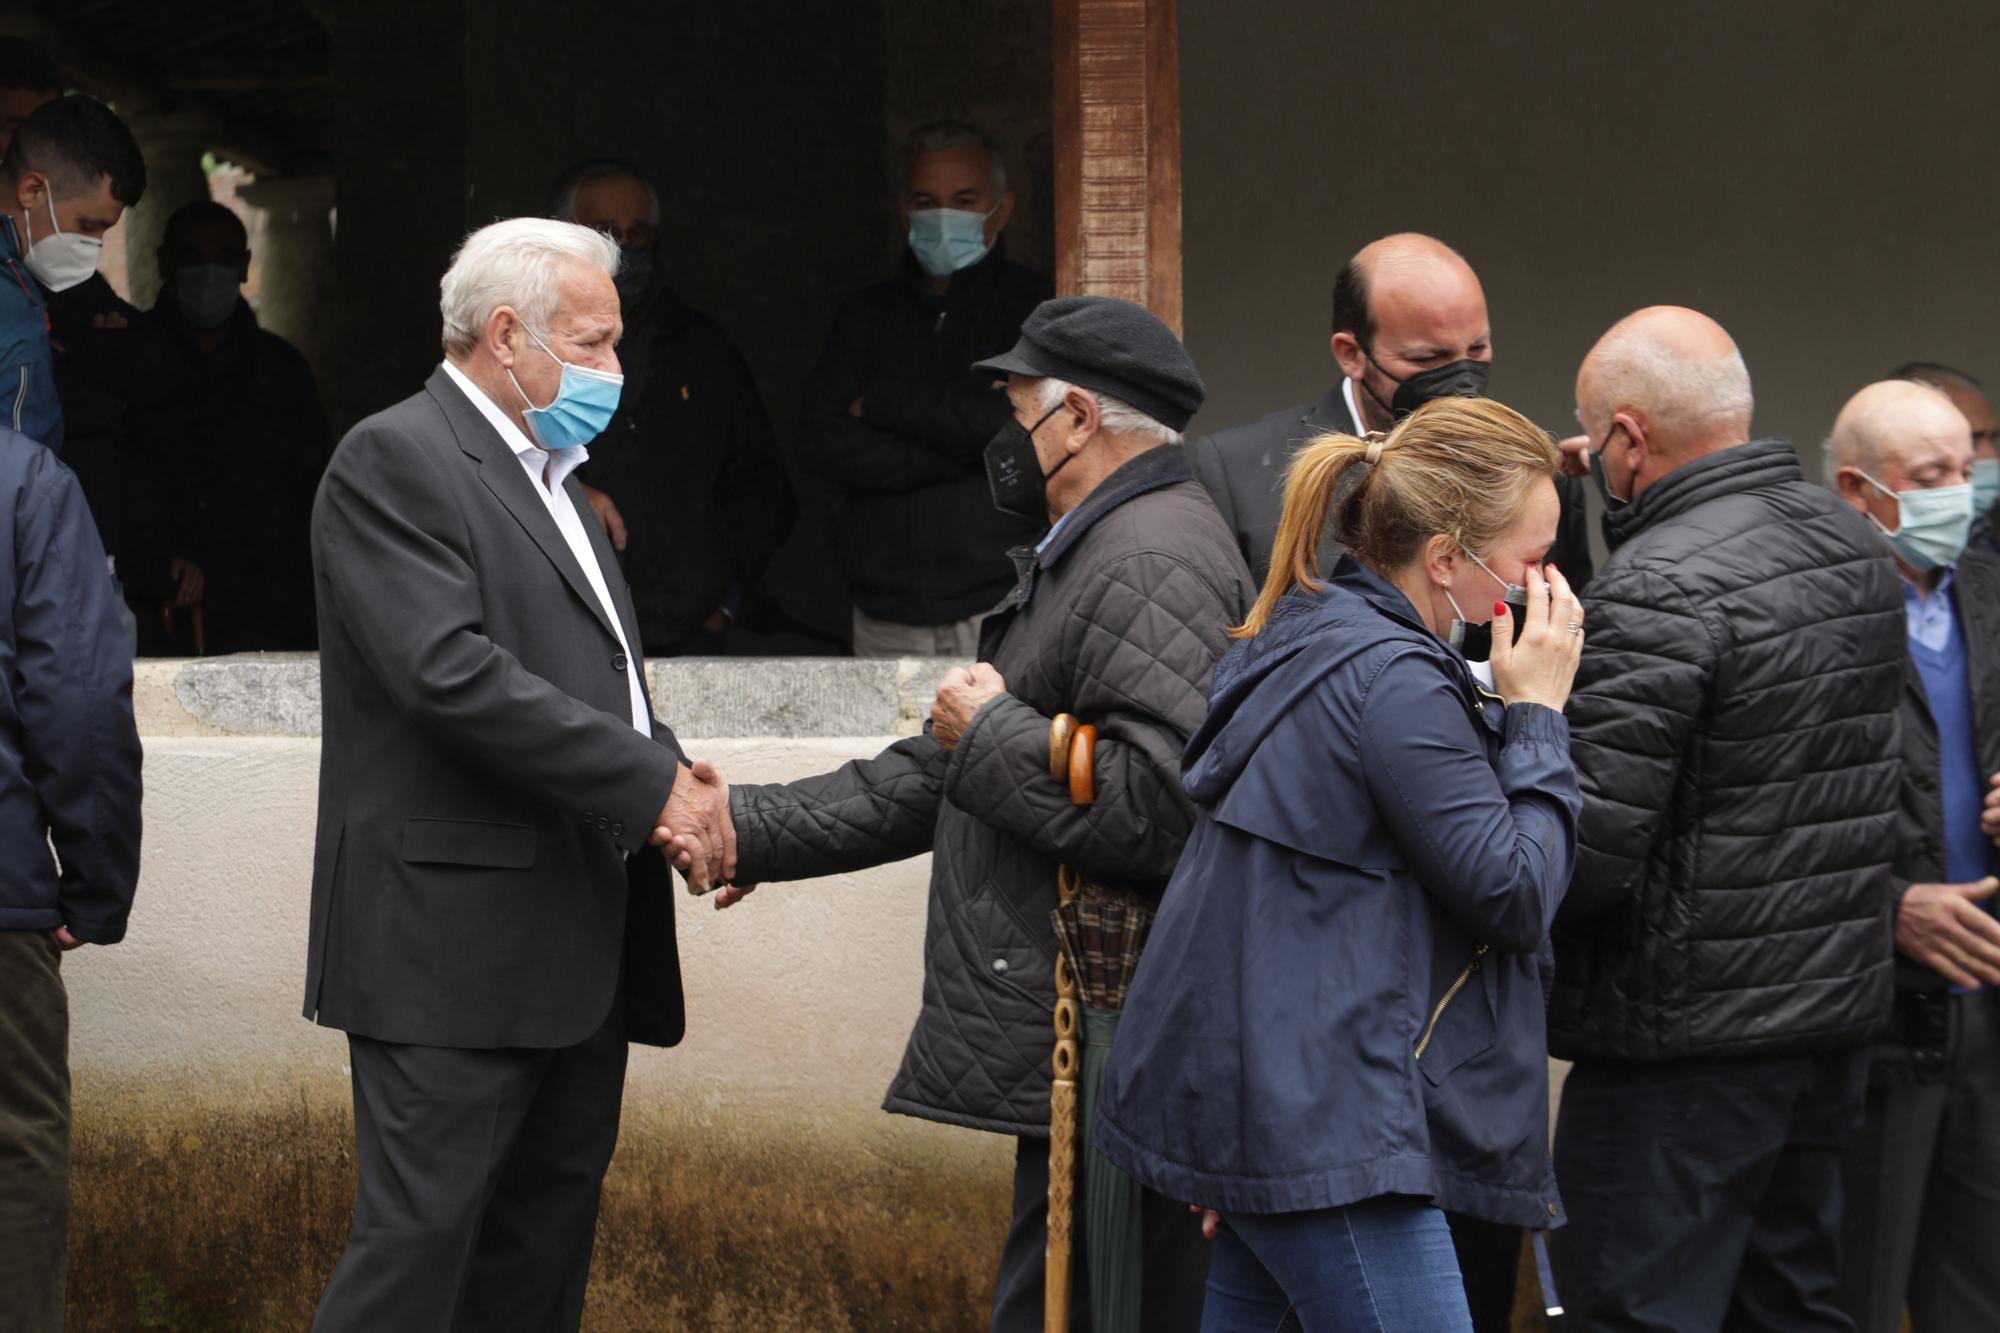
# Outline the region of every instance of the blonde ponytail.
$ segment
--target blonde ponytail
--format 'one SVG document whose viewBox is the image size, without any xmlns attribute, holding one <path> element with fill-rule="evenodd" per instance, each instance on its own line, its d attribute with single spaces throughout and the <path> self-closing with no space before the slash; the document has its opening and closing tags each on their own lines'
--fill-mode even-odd
<svg viewBox="0 0 2000 1333">
<path fill-rule="evenodd" d="M 1447 533 L 1468 550 L 1482 551 L 1517 521 L 1536 482 L 1557 475 L 1559 456 L 1548 435 L 1513 409 L 1488 399 L 1446 398 L 1424 405 L 1384 436 L 1320 435 L 1298 448 L 1287 470 L 1284 503 L 1266 582 L 1246 622 L 1229 630 L 1234 637 L 1252 637 L 1268 626 L 1281 600 L 1296 589 L 1316 594 L 1322 586 L 1319 553 L 1328 535 L 1380 574 L 1413 559 L 1432 534 Z"/>
</svg>

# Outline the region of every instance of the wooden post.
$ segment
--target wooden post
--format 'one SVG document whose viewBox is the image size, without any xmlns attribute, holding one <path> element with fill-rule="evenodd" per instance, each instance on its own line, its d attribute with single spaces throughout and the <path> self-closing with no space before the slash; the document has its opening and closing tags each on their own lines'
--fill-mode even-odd
<svg viewBox="0 0 2000 1333">
<path fill-rule="evenodd" d="M 1176 0 L 1056 0 L 1053 19 L 1056 282 L 1058 293 L 1112 295 L 1146 305 L 1178 334 L 1182 326 L 1180 125 Z"/>
</svg>

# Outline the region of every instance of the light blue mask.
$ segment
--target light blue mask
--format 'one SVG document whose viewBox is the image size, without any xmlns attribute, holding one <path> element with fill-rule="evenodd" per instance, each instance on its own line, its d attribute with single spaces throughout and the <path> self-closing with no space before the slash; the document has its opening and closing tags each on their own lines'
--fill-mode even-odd
<svg viewBox="0 0 2000 1333">
<path fill-rule="evenodd" d="M 921 267 L 933 277 L 943 278 L 979 262 L 992 248 L 985 238 L 985 223 L 992 214 L 953 209 L 938 208 L 914 211 L 909 214 L 909 244 Z"/>
<path fill-rule="evenodd" d="M 1974 460 L 1972 478 L 1974 519 L 1992 512 L 1996 500 L 2000 500 L 2000 458 L 1982 458 Z"/>
<path fill-rule="evenodd" d="M 1911 568 L 1921 573 L 1957 562 L 1967 543 L 1973 518 L 1973 485 L 1963 484 L 1924 490 L 1892 491 L 1867 473 L 1860 473 L 1868 482 L 1897 500 L 1899 524 L 1892 533 L 1870 514 L 1869 518 Z"/>
<path fill-rule="evenodd" d="M 535 407 L 509 369 L 509 377 L 526 406 L 523 414 L 537 442 L 546 450 L 559 451 L 585 445 L 603 432 L 616 412 L 622 393 L 623 375 L 580 367 L 559 358 L 531 328 L 527 330 L 536 345 L 562 366 L 557 396 L 547 407 Z"/>
</svg>

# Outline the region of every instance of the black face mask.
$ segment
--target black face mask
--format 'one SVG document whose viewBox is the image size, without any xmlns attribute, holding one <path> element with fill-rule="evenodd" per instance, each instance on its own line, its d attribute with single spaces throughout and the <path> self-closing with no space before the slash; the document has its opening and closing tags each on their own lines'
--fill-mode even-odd
<svg viewBox="0 0 2000 1333">
<path fill-rule="evenodd" d="M 1474 624 L 1461 620 L 1453 620 L 1451 628 L 1450 642 L 1468 662 L 1482 662 L 1490 659 L 1492 640 L 1492 621 Z M 1502 599 L 1508 605 L 1512 626 L 1511 639 L 1517 643 L 1523 630 L 1527 601 L 1527 590 L 1519 585 L 1509 585 Z"/>
<path fill-rule="evenodd" d="M 1615 426 L 1607 434 L 1604 446 L 1598 449 L 1588 451 L 1588 465 L 1592 479 L 1605 504 L 1607 511 L 1619 509 L 1628 504 L 1629 499 L 1616 496 L 1610 489 L 1602 458 L 1602 449 L 1609 446 L 1610 436 L 1619 428 Z"/>
<path fill-rule="evenodd" d="M 613 280 L 624 310 L 630 312 L 650 291 L 656 268 L 655 256 L 651 250 L 628 247 L 620 247 L 623 261 L 620 270 Z"/>
<path fill-rule="evenodd" d="M 1064 405 L 1059 401 L 1030 427 L 1024 427 L 1011 414 L 984 448 L 984 459 L 992 502 L 1001 512 L 1040 522 L 1047 521 L 1046 483 L 1077 455 L 1071 453 L 1047 473 L 1043 473 L 1032 435 Z"/>
<path fill-rule="evenodd" d="M 1490 375 L 1491 362 L 1465 359 L 1429 369 L 1399 380 L 1382 368 L 1364 348 L 1364 355 L 1374 367 L 1398 386 L 1391 400 L 1386 402 L 1370 387 L 1364 375 L 1361 384 L 1371 399 L 1396 422 L 1428 402 L 1445 397 L 1479 397 L 1485 394 Z"/>
</svg>

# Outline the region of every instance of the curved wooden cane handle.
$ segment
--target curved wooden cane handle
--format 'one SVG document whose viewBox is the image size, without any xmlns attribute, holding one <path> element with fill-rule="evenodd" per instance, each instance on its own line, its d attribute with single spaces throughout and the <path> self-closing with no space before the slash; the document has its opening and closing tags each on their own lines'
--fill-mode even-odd
<svg viewBox="0 0 2000 1333">
<path fill-rule="evenodd" d="M 1049 743 L 1049 769 L 1052 779 L 1061 784 L 1068 783 L 1071 745 L 1079 724 L 1075 715 L 1061 712 L 1052 719 Z"/>
<path fill-rule="evenodd" d="M 1070 746 L 1068 769 L 1068 785 L 1072 804 L 1079 806 L 1091 806 L 1094 802 L 1094 748 L 1098 733 L 1096 726 L 1087 724 L 1079 727 Z"/>
</svg>

